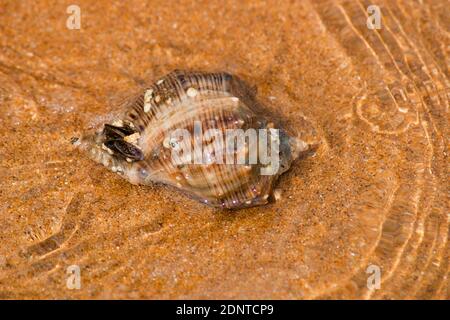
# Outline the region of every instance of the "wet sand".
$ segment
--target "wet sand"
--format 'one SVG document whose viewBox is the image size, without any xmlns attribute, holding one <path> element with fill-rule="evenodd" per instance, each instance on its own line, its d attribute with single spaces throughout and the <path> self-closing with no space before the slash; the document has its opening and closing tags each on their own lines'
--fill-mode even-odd
<svg viewBox="0 0 450 320">
<path fill-rule="evenodd" d="M 449 78 L 449 41 L 450 18 L 447 1 L 246 1 L 148 2 L 76 1 L 81 10 L 81 30 L 67 29 L 66 1 L 3 1 L 0 7 L 0 295 L 4 299 L 169 298 L 242 298 L 311 299 L 321 298 L 408 299 L 449 299 L 449 203 L 448 194 Z M 283 198 L 271 205 L 232 212 L 212 209 L 162 186 L 134 186 L 94 162 L 71 146 L 70 138 L 101 122 L 107 114 L 116 110 L 117 103 L 148 81 L 155 80 L 174 69 L 232 72 L 258 88 L 258 97 L 297 130 L 312 132 L 319 145 L 315 153 L 294 164 L 278 183 Z M 382 13 L 381 30 L 367 29 L 367 6 L 378 4 Z M 80 266 L 82 288 L 71 290 L 67 287 L 68 266 Z M 381 288 L 367 287 L 369 265 L 381 270 Z"/>
</svg>

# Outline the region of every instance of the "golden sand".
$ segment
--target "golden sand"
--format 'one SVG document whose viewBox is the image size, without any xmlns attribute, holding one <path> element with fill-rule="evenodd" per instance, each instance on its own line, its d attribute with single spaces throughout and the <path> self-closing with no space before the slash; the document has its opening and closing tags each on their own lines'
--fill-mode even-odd
<svg viewBox="0 0 450 320">
<path fill-rule="evenodd" d="M 449 44 L 450 14 L 447 1 L 372 1 L 382 9 L 381 29 L 368 29 L 366 6 L 359 1 L 141 1 L 77 1 L 81 11 L 81 29 L 67 29 L 67 3 L 59 1 L 2 1 L 0 12 L 0 298 L 269 298 L 301 299 L 322 298 L 449 298 L 449 227 L 448 172 Z M 258 97 L 296 129 L 320 144 L 314 154 L 294 164 L 278 183 L 280 198 L 275 204 L 233 212 L 212 209 L 162 186 L 133 186 L 72 148 L 70 138 L 103 121 L 117 110 L 117 105 L 145 82 L 157 79 L 174 69 L 229 71 L 258 87 Z M 72 265 L 80 267 L 81 289 L 69 289 L 67 283 Z M 368 284 L 368 279 L 378 267 L 382 275 L 379 289 Z"/>
</svg>

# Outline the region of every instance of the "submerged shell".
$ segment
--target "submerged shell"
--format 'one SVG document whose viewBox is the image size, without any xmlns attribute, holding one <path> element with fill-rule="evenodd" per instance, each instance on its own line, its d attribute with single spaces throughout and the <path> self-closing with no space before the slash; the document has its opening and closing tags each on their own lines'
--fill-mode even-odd
<svg viewBox="0 0 450 320">
<path fill-rule="evenodd" d="M 204 203 L 215 207 L 232 208 L 248 207 L 265 204 L 270 200 L 273 190 L 273 186 L 279 175 L 288 170 L 292 162 L 300 152 L 308 148 L 307 144 L 289 136 L 281 127 L 279 133 L 279 165 L 272 175 L 261 175 L 261 169 L 273 164 L 254 163 L 247 160 L 250 150 L 258 150 L 262 148 L 248 140 L 243 147 L 231 151 L 223 147 L 223 159 L 231 152 L 233 157 L 240 153 L 246 156 L 246 162 L 241 164 L 217 161 L 218 157 L 213 146 L 215 140 L 201 134 L 212 128 L 222 133 L 229 129 L 256 130 L 273 128 L 274 124 L 254 96 L 253 92 L 238 78 L 226 73 L 214 73 L 186 72 L 177 70 L 169 74 L 144 90 L 136 97 L 127 101 L 123 116 L 111 124 L 106 124 L 95 133 L 84 135 L 77 143 L 82 149 L 87 150 L 92 158 L 135 184 L 163 183 L 179 189 L 190 196 Z M 173 149 L 183 146 L 193 147 L 195 160 L 196 154 L 195 143 L 201 143 L 200 153 L 203 158 L 201 162 L 192 162 L 181 164 L 173 160 L 172 155 Z M 192 137 L 189 141 L 173 141 L 169 133 L 181 128 Z M 197 131 L 200 123 L 201 132 Z"/>
</svg>

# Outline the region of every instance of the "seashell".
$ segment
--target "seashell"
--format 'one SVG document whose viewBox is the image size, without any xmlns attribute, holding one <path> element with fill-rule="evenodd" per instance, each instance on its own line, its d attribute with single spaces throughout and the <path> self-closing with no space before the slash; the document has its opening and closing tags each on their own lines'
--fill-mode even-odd
<svg viewBox="0 0 450 320">
<path fill-rule="evenodd" d="M 287 170 L 300 153 L 308 149 L 308 144 L 288 134 L 285 129 L 277 127 L 272 117 L 256 99 L 253 91 L 240 79 L 227 73 L 213 73 L 191 72 L 176 70 L 141 91 L 136 97 L 126 100 L 122 116 L 111 124 L 105 123 L 97 132 L 84 134 L 80 139 L 73 140 L 80 149 L 87 151 L 91 158 L 134 184 L 148 185 L 154 183 L 161 183 L 171 186 L 208 205 L 221 208 L 236 209 L 266 204 L 273 199 L 273 186 L 280 175 Z M 185 135 L 174 136 L 174 132 L 181 132 Z M 238 134 L 228 136 L 229 132 Z"/>
</svg>

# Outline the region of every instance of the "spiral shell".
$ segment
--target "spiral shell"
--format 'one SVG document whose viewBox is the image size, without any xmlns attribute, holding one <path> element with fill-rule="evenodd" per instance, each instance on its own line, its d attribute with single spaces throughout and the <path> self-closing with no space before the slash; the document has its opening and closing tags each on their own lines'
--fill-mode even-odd
<svg viewBox="0 0 450 320">
<path fill-rule="evenodd" d="M 308 145 L 296 138 L 291 137 L 285 130 L 272 131 L 275 126 L 261 104 L 256 99 L 252 90 L 240 79 L 227 73 L 214 73 L 188 72 L 177 70 L 170 73 L 142 91 L 138 96 L 126 102 L 122 116 L 111 124 L 107 123 L 95 133 L 89 133 L 81 137 L 75 144 L 88 152 L 91 158 L 135 184 L 163 183 L 174 187 L 205 204 L 216 207 L 235 209 L 265 204 L 272 198 L 273 186 L 279 175 L 286 171 L 301 152 L 308 149 Z M 205 132 L 230 132 L 234 130 L 249 132 L 261 132 L 267 130 L 267 140 L 255 142 L 248 138 L 239 148 L 229 149 L 225 143 L 217 144 L 221 137 L 201 135 Z M 278 139 L 278 148 L 272 149 L 270 156 L 274 156 L 274 149 L 279 160 L 271 174 L 262 174 L 262 170 L 267 170 L 275 164 L 259 161 L 262 155 L 258 152 L 256 162 L 250 162 L 252 151 L 260 150 L 274 142 L 273 137 Z M 185 162 L 174 161 L 174 150 L 181 147 L 193 149 L 193 156 Z M 189 134 L 189 139 L 177 139 L 168 134 L 180 129 Z M 244 162 L 232 162 L 222 161 L 228 157 L 234 160 L 241 156 Z M 182 151 L 181 157 L 186 156 L 187 152 Z M 198 143 L 203 148 L 196 150 Z"/>
</svg>

